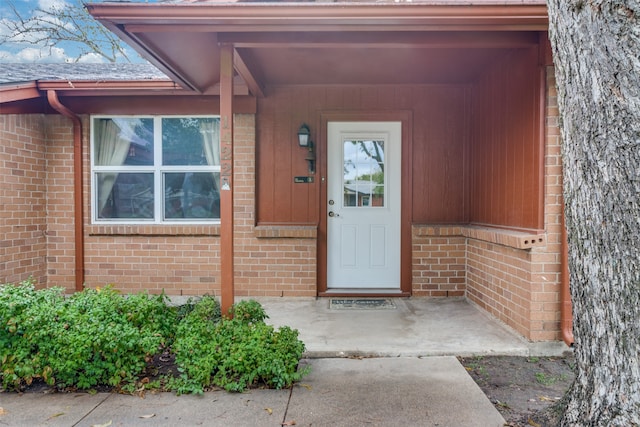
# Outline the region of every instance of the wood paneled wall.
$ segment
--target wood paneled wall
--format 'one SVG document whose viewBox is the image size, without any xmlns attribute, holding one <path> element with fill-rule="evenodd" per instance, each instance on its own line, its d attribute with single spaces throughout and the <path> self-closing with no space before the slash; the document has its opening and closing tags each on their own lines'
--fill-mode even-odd
<svg viewBox="0 0 640 427">
<path fill-rule="evenodd" d="M 542 209 L 544 180 L 542 166 L 543 145 L 540 114 L 542 81 L 538 61 L 538 49 L 531 48 L 512 51 L 490 67 L 473 87 L 472 120 L 470 144 L 470 222 L 523 229 L 543 229 Z"/>
<path fill-rule="evenodd" d="M 258 100 L 257 131 L 257 222 L 261 225 L 292 224 L 319 224 L 319 191 L 326 152 L 326 141 L 318 140 L 320 123 L 320 114 L 341 112 L 350 113 L 359 112 L 410 111 L 412 115 L 412 152 L 402 154 L 412 156 L 413 169 L 402 174 L 412 174 L 413 186 L 412 209 L 412 221 L 420 223 L 458 223 L 467 221 L 466 185 L 468 178 L 465 165 L 468 134 L 468 110 L 470 90 L 468 86 L 457 85 L 401 86 L 337 86 L 333 87 L 303 86 L 269 87 L 265 98 Z M 297 146 L 297 130 L 304 121 L 311 127 L 319 167 L 313 184 L 295 184 L 292 177 L 308 175 L 305 150 Z"/>
</svg>

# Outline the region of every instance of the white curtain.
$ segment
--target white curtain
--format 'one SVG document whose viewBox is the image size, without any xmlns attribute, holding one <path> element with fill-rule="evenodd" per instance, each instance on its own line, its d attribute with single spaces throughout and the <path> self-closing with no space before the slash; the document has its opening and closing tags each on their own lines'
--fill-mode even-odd
<svg viewBox="0 0 640 427">
<path fill-rule="evenodd" d="M 124 163 L 128 155 L 131 142 L 129 138 L 123 138 L 122 129 L 117 125 L 113 119 L 99 119 L 93 124 L 96 126 L 95 133 L 95 137 L 98 142 L 96 146 L 95 163 L 98 166 L 119 166 Z M 99 207 L 98 212 L 102 211 L 108 199 L 119 173 L 98 173 L 98 201 Z"/>
<path fill-rule="evenodd" d="M 204 152 L 208 165 L 220 165 L 220 149 L 219 126 L 219 120 L 213 120 L 211 121 L 202 121 L 200 125 L 200 129 L 203 139 Z M 217 190 L 217 185 L 214 173 L 214 185 Z"/>
</svg>

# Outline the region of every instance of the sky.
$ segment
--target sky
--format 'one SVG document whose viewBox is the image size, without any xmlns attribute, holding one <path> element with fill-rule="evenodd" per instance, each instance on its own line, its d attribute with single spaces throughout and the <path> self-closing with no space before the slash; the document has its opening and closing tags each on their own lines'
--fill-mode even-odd
<svg viewBox="0 0 640 427">
<path fill-rule="evenodd" d="M 95 53 L 82 53 L 82 46 L 76 43 L 64 42 L 52 47 L 43 42 L 37 43 L 34 36 L 14 35 L 10 29 L 10 23 L 16 21 L 17 17 L 10 6 L 10 2 L 14 4 L 16 9 L 25 19 L 38 15 L 37 9 L 46 10 L 53 8 L 68 8 L 72 5 L 79 5 L 81 0 L 0 0 L 0 62 L 9 63 L 50 63 L 73 62 L 108 62 L 106 59 Z M 132 49 L 127 46 L 127 53 L 132 62 L 143 62 Z M 117 62 L 128 62 L 126 58 L 118 55 Z M 74 28 L 72 24 L 64 24 L 70 29 Z"/>
</svg>

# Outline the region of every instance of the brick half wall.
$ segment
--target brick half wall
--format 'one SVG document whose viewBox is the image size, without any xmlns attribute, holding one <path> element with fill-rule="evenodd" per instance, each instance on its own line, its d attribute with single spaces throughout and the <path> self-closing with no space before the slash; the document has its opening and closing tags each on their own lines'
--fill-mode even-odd
<svg viewBox="0 0 640 427">
<path fill-rule="evenodd" d="M 47 171 L 46 120 L 43 115 L 0 115 L 0 284 L 21 282 L 31 277 L 41 286 L 46 286 L 47 280 L 46 259 L 47 255 Z"/>
</svg>

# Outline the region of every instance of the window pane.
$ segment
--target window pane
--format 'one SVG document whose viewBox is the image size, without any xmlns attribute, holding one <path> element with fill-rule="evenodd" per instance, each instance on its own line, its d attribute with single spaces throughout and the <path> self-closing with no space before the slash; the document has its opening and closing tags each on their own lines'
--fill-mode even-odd
<svg viewBox="0 0 640 427">
<path fill-rule="evenodd" d="M 164 205 L 165 219 L 177 219 L 220 218 L 219 173 L 203 172 L 201 173 L 165 173 L 164 176 Z"/>
<path fill-rule="evenodd" d="M 149 118 L 96 118 L 94 122 L 94 163 L 98 166 L 149 165 L 153 165 L 153 119 Z"/>
<path fill-rule="evenodd" d="M 162 123 L 162 143 L 163 165 L 177 165 L 181 166 L 200 165 L 220 165 L 219 142 L 219 118 L 163 118 Z"/>
<path fill-rule="evenodd" d="M 97 189 L 96 189 L 98 209 L 98 218 L 105 219 L 133 218 L 146 219 L 153 219 L 154 215 L 154 210 L 153 173 L 97 173 L 96 177 Z"/>
<path fill-rule="evenodd" d="M 371 202 L 370 206 L 375 207 L 383 207 L 384 205 L 384 185 L 378 185 L 373 187 L 373 192 L 371 196 Z"/>
<path fill-rule="evenodd" d="M 379 207 L 384 206 L 384 141 L 360 140 L 346 140 L 343 144 L 343 179 L 344 207 Z"/>
</svg>

